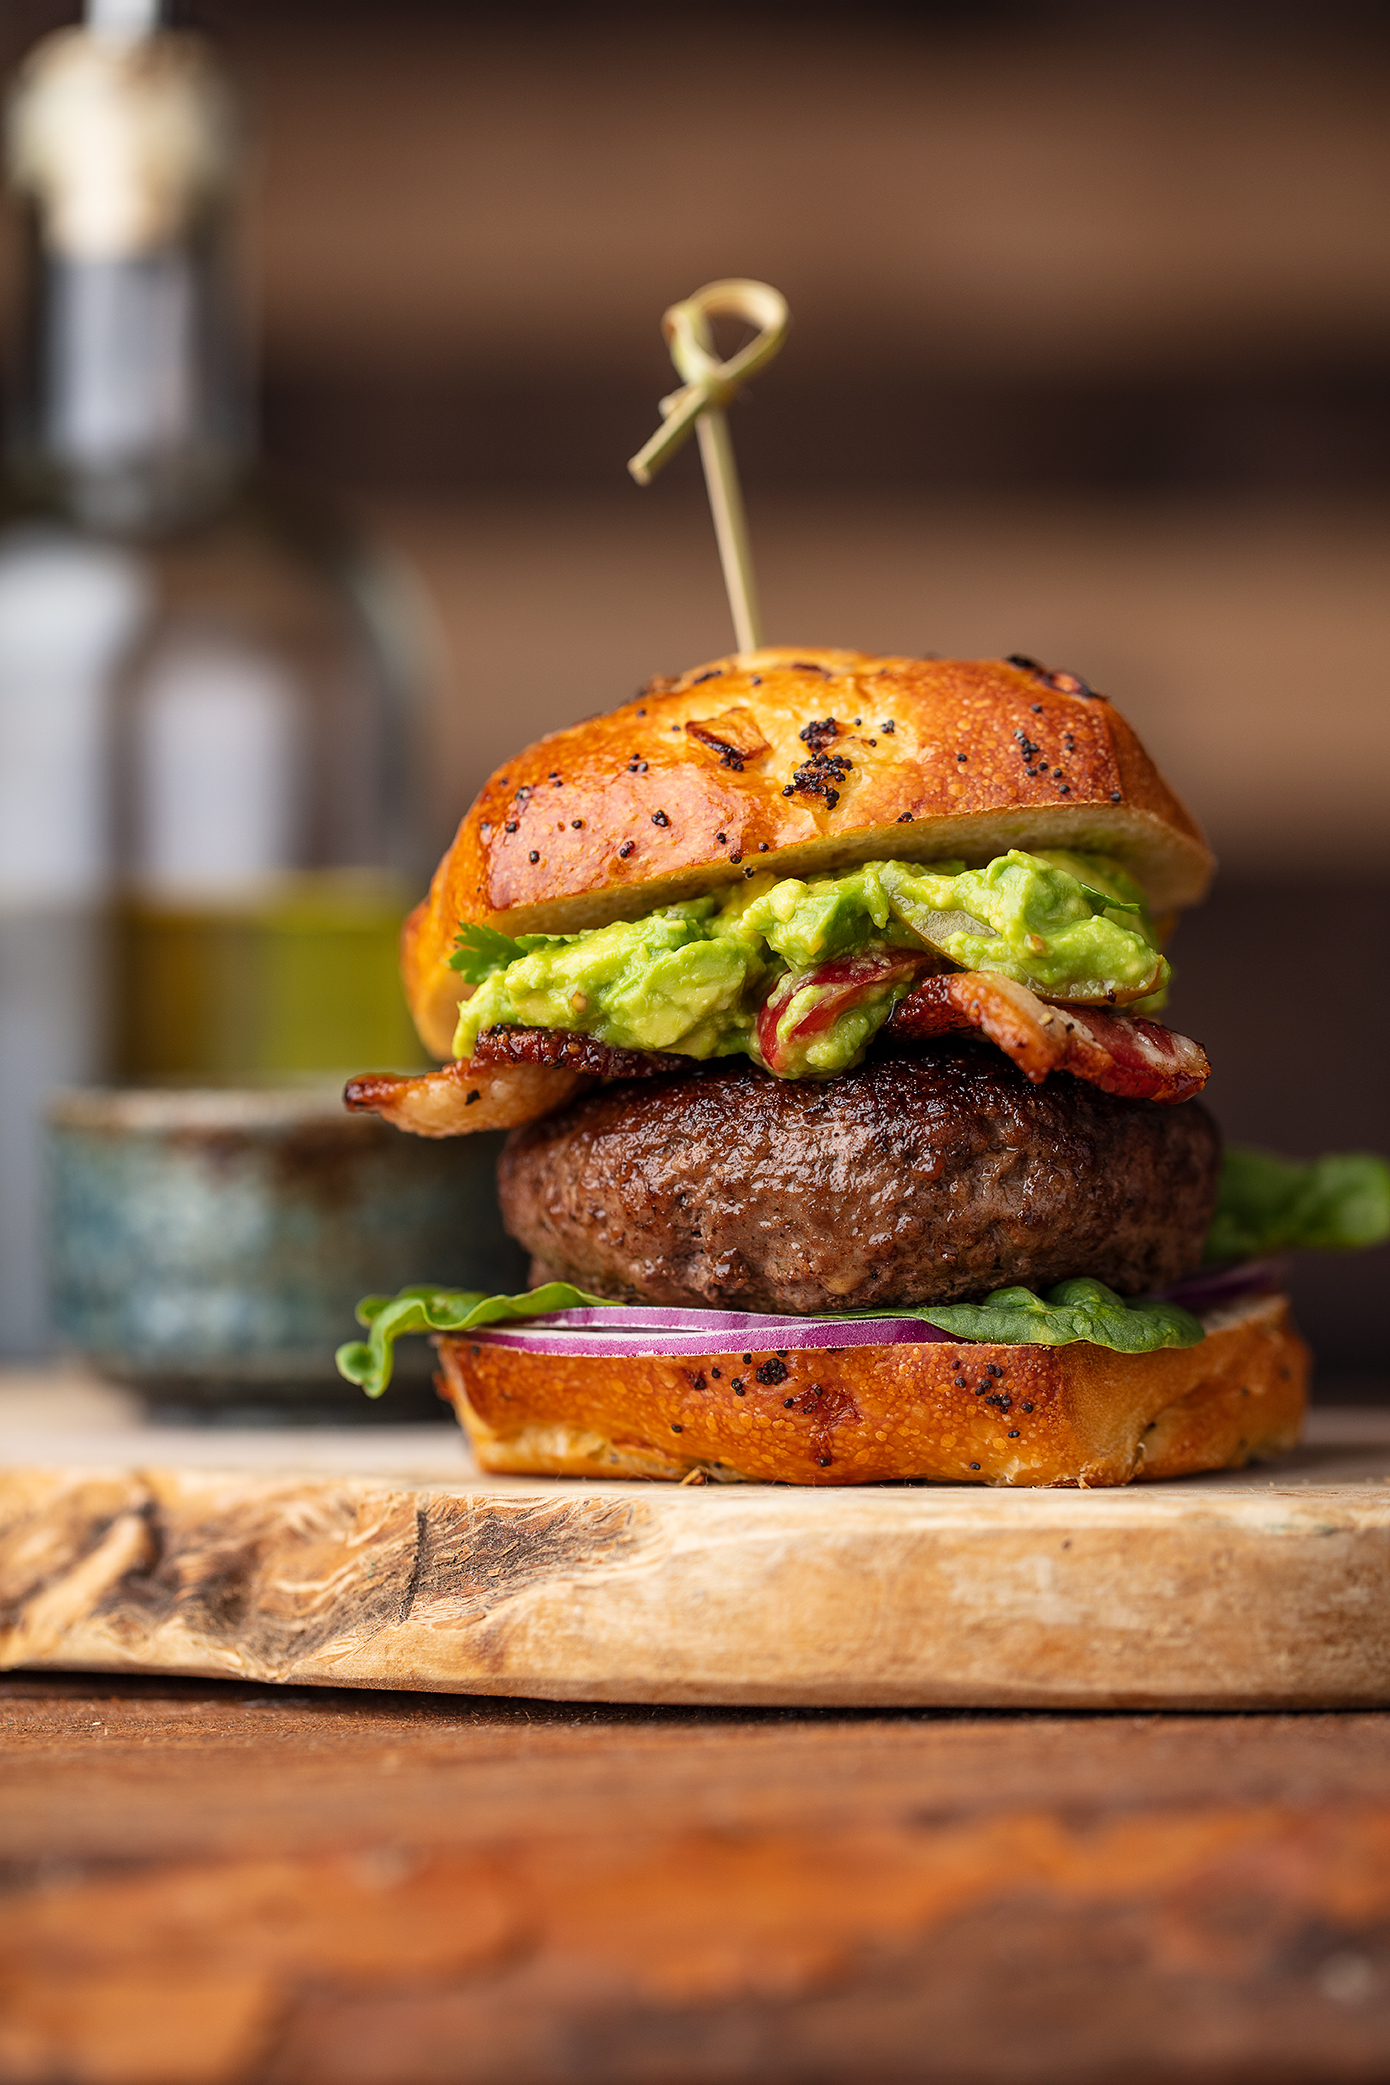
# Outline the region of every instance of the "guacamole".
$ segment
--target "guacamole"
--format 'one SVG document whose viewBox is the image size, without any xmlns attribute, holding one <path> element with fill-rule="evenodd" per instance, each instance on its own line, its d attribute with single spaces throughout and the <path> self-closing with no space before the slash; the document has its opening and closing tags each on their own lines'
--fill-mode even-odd
<svg viewBox="0 0 1390 2085">
<path fill-rule="evenodd" d="M 476 990 L 461 1006 L 454 1055 L 467 1060 L 482 1029 L 504 1024 L 575 1030 L 622 1048 L 670 1051 L 700 1059 L 743 1052 L 762 1062 L 755 1024 L 764 1001 L 787 980 L 777 1027 L 800 1024 L 819 1002 L 813 1042 L 795 1050 L 784 1075 L 826 1077 L 855 1064 L 894 1005 L 912 986 L 909 965 L 856 995 L 814 976 L 824 965 L 903 950 L 932 950 L 962 968 L 997 971 L 1053 1000 L 1152 1008 L 1160 1004 L 1169 977 L 1140 889 L 1120 866 L 1089 854 L 1013 851 L 980 868 L 883 861 L 807 880 L 757 876 L 726 895 L 705 897 L 575 935 L 506 937 L 488 928 L 461 927 L 452 964 Z"/>
</svg>

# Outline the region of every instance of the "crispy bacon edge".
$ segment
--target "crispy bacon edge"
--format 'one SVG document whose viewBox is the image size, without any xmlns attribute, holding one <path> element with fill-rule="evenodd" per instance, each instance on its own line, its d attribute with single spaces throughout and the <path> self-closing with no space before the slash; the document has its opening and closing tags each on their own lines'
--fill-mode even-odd
<svg viewBox="0 0 1390 2085">
<path fill-rule="evenodd" d="M 617 1047 L 576 1031 L 503 1024 L 481 1031 L 475 1042 L 472 1064 L 475 1068 L 519 1064 L 556 1066 L 597 1077 L 621 1079 L 658 1076 L 690 1070 L 694 1060 L 679 1054 Z"/>
<path fill-rule="evenodd" d="M 553 1065 L 527 1063 L 480 1066 L 467 1062 L 454 1062 L 432 1073 L 416 1075 L 366 1074 L 348 1081 L 343 1101 L 350 1112 L 377 1114 L 400 1129 L 432 1139 L 520 1126 L 563 1107 L 591 1082 L 582 1072 Z"/>
<path fill-rule="evenodd" d="M 1200 1092 L 1210 1076 L 1210 1064 L 1200 1044 L 1145 1018 L 1049 1004 L 1015 981 L 991 972 L 955 972 L 925 979 L 900 1001 L 884 1028 L 888 1038 L 916 1038 L 977 1029 L 1003 1050 L 1034 1084 L 1062 1069 L 1114 1095 L 1176 1105 Z"/>
<path fill-rule="evenodd" d="M 562 1108 L 598 1078 L 654 1077 L 690 1069 L 692 1060 L 670 1054 L 620 1049 L 570 1031 L 499 1026 L 479 1034 L 472 1059 L 419 1075 L 365 1074 L 348 1082 L 343 1096 L 350 1112 L 376 1114 L 403 1130 L 434 1139 L 520 1126 Z"/>
</svg>

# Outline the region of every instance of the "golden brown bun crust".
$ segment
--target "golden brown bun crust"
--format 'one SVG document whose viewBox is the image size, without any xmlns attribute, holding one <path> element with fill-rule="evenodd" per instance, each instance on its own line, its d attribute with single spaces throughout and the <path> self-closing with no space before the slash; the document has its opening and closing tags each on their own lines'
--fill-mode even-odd
<svg viewBox="0 0 1390 2085">
<path fill-rule="evenodd" d="M 928 661 L 804 647 L 771 648 L 695 668 L 674 682 L 659 681 L 625 707 L 553 735 L 522 752 L 486 784 L 403 934 L 403 969 L 410 1008 L 428 1048 L 448 1056 L 461 985 L 447 964 L 459 920 L 492 923 L 508 933 L 576 931 L 698 894 L 756 868 L 799 875 L 876 857 L 985 860 L 1013 845 L 1093 848 L 1127 861 L 1162 914 L 1200 899 L 1214 867 L 1208 845 L 1131 730 L 1105 698 L 1056 688 L 1038 675 L 1000 661 Z M 838 802 L 793 784 L 815 749 L 799 736 L 808 725 L 832 718 L 840 728 L 822 749 L 852 765 L 825 777 Z"/>
<path fill-rule="evenodd" d="M 1129 1357 L 1085 1344 L 1060 1347 L 927 1344 L 812 1350 L 674 1359 L 541 1357 L 456 1337 L 439 1338 L 443 1391 L 453 1403 L 482 1468 L 495 1473 L 682 1479 L 697 1471 L 713 1478 L 828 1485 L 919 1479 L 1021 1486 L 1103 1486 L 1229 1467 L 1281 1452 L 1297 1440 L 1305 1403 L 1309 1358 L 1282 1297 L 1237 1306 L 1207 1320 L 1208 1336 L 1198 1347 Z"/>
</svg>

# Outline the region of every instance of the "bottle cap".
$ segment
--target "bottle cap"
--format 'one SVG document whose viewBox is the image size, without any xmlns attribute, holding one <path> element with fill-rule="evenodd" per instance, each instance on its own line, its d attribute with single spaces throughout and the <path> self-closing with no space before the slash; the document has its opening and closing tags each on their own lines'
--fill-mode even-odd
<svg viewBox="0 0 1390 2085">
<path fill-rule="evenodd" d="M 173 244 L 230 185 L 236 167 L 236 125 L 230 97 L 206 44 L 185 33 L 146 33 L 152 10 L 140 0 L 100 0 L 87 27 L 60 31 L 37 44 L 20 71 L 9 113 L 9 169 L 15 186 L 34 200 L 48 248 L 74 260 L 115 260 L 135 257 Z"/>
</svg>

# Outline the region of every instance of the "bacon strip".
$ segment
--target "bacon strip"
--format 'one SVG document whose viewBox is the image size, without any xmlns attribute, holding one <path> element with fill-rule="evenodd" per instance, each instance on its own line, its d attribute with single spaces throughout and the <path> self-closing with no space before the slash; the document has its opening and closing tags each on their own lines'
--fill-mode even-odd
<svg viewBox="0 0 1390 2085">
<path fill-rule="evenodd" d="M 471 1062 L 474 1067 L 522 1064 L 556 1066 L 597 1077 L 620 1078 L 650 1077 L 691 1070 L 694 1059 L 672 1053 L 614 1047 L 582 1033 L 554 1029 L 499 1025 L 482 1031 L 477 1037 Z"/>
<path fill-rule="evenodd" d="M 926 977 L 896 1006 L 883 1031 L 889 1038 L 912 1039 L 977 1029 L 1004 1051 L 1035 1084 L 1061 1069 L 1119 1096 L 1175 1104 L 1200 1092 L 1211 1072 L 1201 1045 L 1148 1019 L 1086 1009 L 1084 1014 L 1044 1002 L 1027 988 L 994 972 L 954 972 Z M 669 1075 L 690 1069 L 692 1061 L 675 1054 L 619 1049 L 574 1032 L 502 1026 L 481 1033 L 472 1058 L 420 1076 L 366 1074 L 349 1082 L 343 1098 L 350 1111 L 376 1113 L 405 1131 L 436 1138 L 521 1125 L 562 1108 L 597 1077 L 628 1078 Z M 840 959 L 812 975 L 827 990 L 798 1027 L 799 1036 L 819 1031 L 870 989 L 931 958 L 904 951 L 881 951 Z M 775 1043 L 776 1021 L 792 996 L 812 978 L 781 979 L 759 1017 L 759 1041 L 765 1055 Z"/>
<path fill-rule="evenodd" d="M 979 1030 L 1004 1051 L 1035 1084 L 1055 1070 L 1064 1070 L 1113 1094 L 1171 1104 L 1189 1099 L 1203 1088 L 1211 1072 L 1206 1054 L 1198 1043 L 1147 1019 L 1085 1009 L 1084 1013 L 1046 1003 L 1016 981 L 990 972 L 957 972 L 925 979 L 897 1005 L 884 1031 L 893 1037 L 925 1037 L 963 1030 Z"/>
<path fill-rule="evenodd" d="M 795 1048 L 828 1029 L 841 1015 L 886 984 L 910 978 L 941 961 L 933 953 L 877 947 L 832 959 L 811 972 L 785 975 L 775 984 L 759 1012 L 756 1025 L 758 1047 L 767 1069 L 782 1076 L 794 1058 Z M 810 987 L 818 994 L 779 1048 L 778 1025 L 795 997 Z"/>
<path fill-rule="evenodd" d="M 1069 1009 L 1061 1014 L 1071 1032 L 1062 1068 L 1121 1097 L 1147 1098 L 1167 1104 L 1187 1100 L 1203 1089 L 1212 1069 L 1203 1047 L 1194 1040 L 1140 1016 L 1126 1016 L 1086 1009 L 1082 1014 Z"/>
<path fill-rule="evenodd" d="M 432 1073 L 415 1076 L 369 1074 L 350 1080 L 343 1097 L 349 1111 L 378 1114 L 399 1128 L 426 1137 L 439 1138 L 522 1125 L 563 1107 L 591 1082 L 582 1072 L 555 1065 L 526 1063 L 485 1066 L 456 1061 Z"/>
<path fill-rule="evenodd" d="M 349 1111 L 376 1113 L 405 1131 L 437 1138 L 519 1126 L 562 1108 L 597 1077 L 620 1078 L 653 1077 L 691 1069 L 693 1060 L 668 1053 L 625 1050 L 570 1031 L 497 1026 L 479 1034 L 471 1061 L 450 1063 L 434 1073 L 412 1076 L 369 1074 L 351 1080 L 343 1096 Z"/>
</svg>

